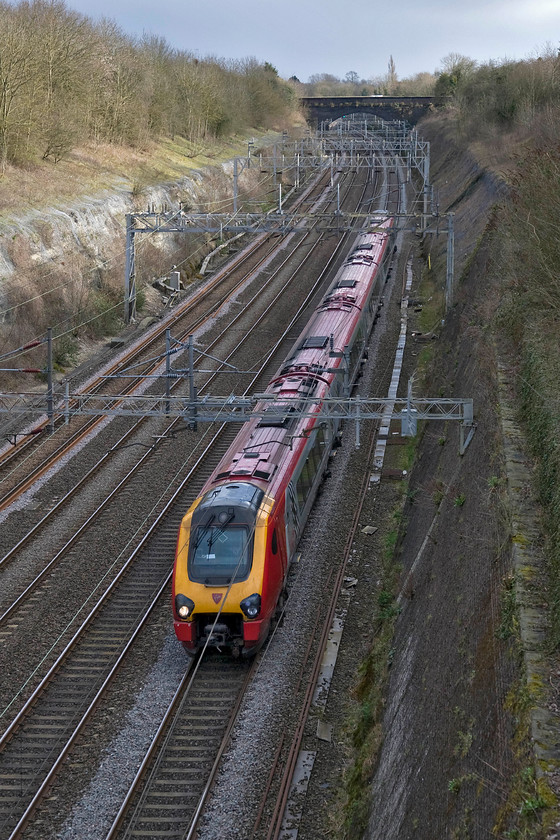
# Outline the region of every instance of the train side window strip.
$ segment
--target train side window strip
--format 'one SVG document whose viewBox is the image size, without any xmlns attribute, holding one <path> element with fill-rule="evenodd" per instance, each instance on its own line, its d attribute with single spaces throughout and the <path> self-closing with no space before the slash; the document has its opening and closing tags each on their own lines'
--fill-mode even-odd
<svg viewBox="0 0 560 840">
<path fill-rule="evenodd" d="M 320 469 L 324 454 L 325 436 L 325 431 L 321 426 L 316 433 L 315 438 L 311 447 L 308 451 L 307 456 L 296 482 L 296 491 L 299 504 L 303 508 Z"/>
</svg>

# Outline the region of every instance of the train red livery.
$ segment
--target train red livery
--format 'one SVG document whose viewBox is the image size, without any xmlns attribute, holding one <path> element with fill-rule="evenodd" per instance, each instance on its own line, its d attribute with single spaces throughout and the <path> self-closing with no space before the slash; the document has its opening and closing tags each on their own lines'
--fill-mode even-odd
<svg viewBox="0 0 560 840">
<path fill-rule="evenodd" d="M 349 394 L 365 358 L 369 334 L 379 310 L 393 248 L 393 219 L 372 217 L 367 228 L 358 236 L 350 253 L 288 357 L 267 388 L 267 394 L 274 395 L 274 404 L 260 407 L 259 415 L 247 422 L 181 522 L 177 545 L 172 594 L 175 635 L 192 655 L 207 644 L 245 657 L 254 654 L 266 639 L 272 620 L 285 591 L 288 568 L 324 474 L 338 431 L 338 421 L 319 418 L 324 398 Z M 308 417 L 297 412 L 304 399 Z"/>
</svg>

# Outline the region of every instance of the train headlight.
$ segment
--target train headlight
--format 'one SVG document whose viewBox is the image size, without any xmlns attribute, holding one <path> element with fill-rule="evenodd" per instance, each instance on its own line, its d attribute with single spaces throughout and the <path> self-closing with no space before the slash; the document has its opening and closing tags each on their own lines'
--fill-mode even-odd
<svg viewBox="0 0 560 840">
<path fill-rule="evenodd" d="M 243 612 L 247 618 L 252 619 L 256 618 L 260 612 L 261 608 L 261 594 L 255 593 L 241 601 L 240 606 Z"/>
<path fill-rule="evenodd" d="M 175 607 L 177 615 L 182 619 L 187 619 L 191 615 L 193 611 L 195 606 L 194 602 L 183 594 L 177 594 L 175 597 Z"/>
</svg>

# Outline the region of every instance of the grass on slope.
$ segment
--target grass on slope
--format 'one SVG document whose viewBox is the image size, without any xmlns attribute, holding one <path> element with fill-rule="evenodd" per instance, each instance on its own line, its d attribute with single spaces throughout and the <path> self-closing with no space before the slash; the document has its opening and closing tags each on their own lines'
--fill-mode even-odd
<svg viewBox="0 0 560 840">
<path fill-rule="evenodd" d="M 50 206 L 63 207 L 82 196 L 117 190 L 137 192 L 151 185 L 175 181 L 191 172 L 247 153 L 246 138 L 237 137 L 223 142 L 197 146 L 180 138 L 165 139 L 142 150 L 104 144 L 90 145 L 74 150 L 64 159 L 57 163 L 48 160 L 26 169 L 8 166 L 4 175 L 0 177 L 0 216 L 5 219 Z"/>
</svg>

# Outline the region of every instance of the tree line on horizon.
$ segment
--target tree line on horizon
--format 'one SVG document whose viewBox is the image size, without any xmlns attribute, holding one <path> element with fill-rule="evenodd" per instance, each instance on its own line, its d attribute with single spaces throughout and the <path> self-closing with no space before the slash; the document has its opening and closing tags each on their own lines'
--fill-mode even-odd
<svg viewBox="0 0 560 840">
<path fill-rule="evenodd" d="M 301 83 L 297 76 L 292 76 L 290 81 L 297 84 L 302 96 L 312 97 L 317 96 L 353 96 L 360 95 L 364 96 L 381 95 L 433 95 L 437 75 L 426 72 L 420 72 L 409 78 L 399 80 L 393 56 L 390 56 L 386 74 L 366 79 L 360 78 L 359 74 L 354 71 L 347 72 L 343 79 L 328 73 L 319 73 L 311 75 L 307 83 Z"/>
<path fill-rule="evenodd" d="M 294 88 L 279 78 L 275 67 L 252 58 L 234 61 L 209 57 L 202 59 L 187 51 L 174 49 L 162 38 L 146 34 L 140 40 L 127 35 L 110 19 L 98 23 L 68 8 L 63 0 L 25 0 L 13 4 L 0 0 L 0 167 L 3 172 L 8 163 L 23 165 L 43 159 L 59 160 L 73 148 L 87 142 L 141 145 L 163 136 L 179 136 L 198 144 L 255 126 L 272 127 L 293 110 Z"/>
<path fill-rule="evenodd" d="M 435 95 L 449 97 L 464 129 L 476 136 L 488 126 L 508 130 L 520 127 L 531 130 L 536 136 L 540 131 L 540 124 L 545 113 L 548 120 L 560 106 L 560 51 L 549 44 L 539 55 L 523 60 L 490 61 L 482 65 L 464 56 L 453 54 L 438 76 L 434 90 Z M 560 117 L 559 111 L 555 119 Z"/>
<path fill-rule="evenodd" d="M 342 80 L 328 73 L 314 74 L 305 85 L 295 77 L 283 81 L 272 64 L 251 58 L 236 60 L 207 57 L 201 60 L 193 52 L 175 49 L 162 38 L 147 34 L 139 39 L 127 35 L 111 20 L 96 22 L 68 8 L 64 0 L 21 0 L 15 3 L 0 0 L 0 173 L 8 164 L 25 165 L 44 159 L 59 161 L 73 148 L 88 142 L 142 146 L 161 137 L 183 137 L 197 146 L 258 126 L 269 128 L 286 124 L 297 105 L 297 96 L 352 95 L 446 95 L 464 126 L 476 133 L 480 126 L 512 127 L 533 118 L 537 111 L 560 104 L 560 58 L 551 46 L 542 55 L 523 61 L 489 62 L 483 65 L 454 52 L 443 58 L 439 70 L 399 80 L 392 55 L 385 75 L 364 81 L 352 70 Z"/>
<path fill-rule="evenodd" d="M 409 78 L 399 79 L 394 60 L 390 57 L 386 74 L 366 80 L 351 70 L 342 79 L 327 73 L 311 75 L 307 84 L 297 84 L 302 96 L 387 95 L 434 96 L 447 98 L 461 125 L 476 136 L 482 130 L 495 127 L 508 130 L 518 125 L 529 126 L 542 111 L 560 107 L 560 51 L 549 45 L 539 55 L 523 60 L 491 61 L 481 64 L 466 56 L 453 52 L 442 59 L 440 67 L 433 73 L 419 73 Z M 292 76 L 293 83 L 300 81 Z"/>
</svg>

